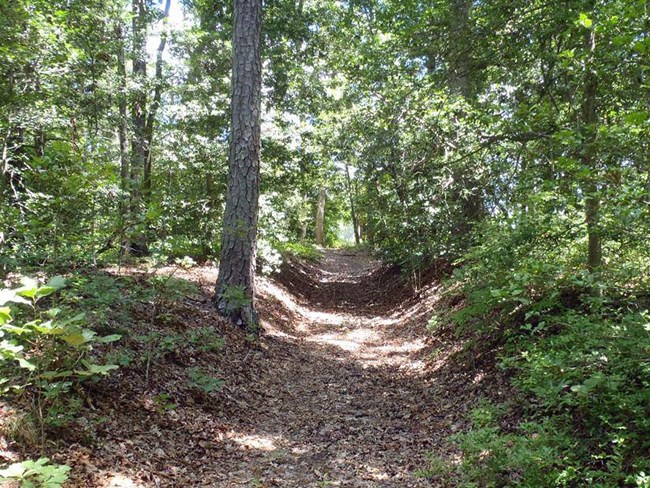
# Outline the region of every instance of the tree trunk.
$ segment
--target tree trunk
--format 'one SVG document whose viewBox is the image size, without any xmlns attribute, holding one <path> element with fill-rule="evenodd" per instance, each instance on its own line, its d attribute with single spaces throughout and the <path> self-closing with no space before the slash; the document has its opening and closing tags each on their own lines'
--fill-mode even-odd
<svg viewBox="0 0 650 488">
<path fill-rule="evenodd" d="M 169 15 L 171 0 L 166 0 L 163 16 L 163 29 L 161 33 L 160 42 L 157 51 L 154 82 L 154 94 L 145 125 L 145 156 L 143 180 L 143 201 L 147 206 L 151 203 L 152 181 L 152 150 L 155 118 L 161 103 L 163 79 L 162 73 L 163 63 L 163 55 L 167 41 L 167 31 L 164 24 Z"/>
<path fill-rule="evenodd" d="M 345 166 L 346 174 L 347 190 L 349 195 L 351 215 L 354 232 L 355 243 L 358 247 L 361 241 L 359 224 L 355 202 L 356 192 L 350 175 L 349 166 L 346 161 Z"/>
<path fill-rule="evenodd" d="M 325 215 L 326 193 L 326 188 L 320 188 L 318 195 L 316 216 L 315 225 L 315 241 L 317 245 L 322 246 L 324 245 L 324 221 Z"/>
<path fill-rule="evenodd" d="M 128 203 L 126 195 L 129 195 L 129 185 L 130 161 L 127 153 L 128 149 L 127 128 L 128 124 L 127 115 L 127 104 L 126 71 L 124 27 L 121 21 L 115 26 L 115 34 L 117 42 L 117 62 L 118 94 L 117 98 L 119 118 L 118 123 L 118 134 L 120 161 L 120 186 L 122 193 L 119 203 L 120 234 L 124 233 L 127 227 L 130 223 L 127 216 L 128 212 Z M 127 248 L 127 243 L 121 241 L 122 249 Z"/>
<path fill-rule="evenodd" d="M 470 41 L 470 11 L 472 4 L 472 0 L 451 0 L 451 7 L 450 30 L 450 49 L 447 55 L 449 85 L 452 92 L 466 98 L 470 97 L 472 90 L 471 84 L 472 64 Z"/>
<path fill-rule="evenodd" d="M 470 16 L 472 5 L 471 0 L 451 0 L 450 37 L 450 49 L 447 55 L 449 88 L 452 93 L 468 101 L 473 97 L 473 64 L 470 40 L 471 36 Z M 456 167 L 451 169 L 455 187 L 453 200 L 457 202 L 460 209 L 460 215 L 453 232 L 455 237 L 466 241 L 472 230 L 476 221 L 482 217 L 483 211 L 483 200 L 478 189 L 472 188 L 476 182 L 466 168 Z M 463 141 L 457 140 L 456 145 L 460 147 Z"/>
<path fill-rule="evenodd" d="M 596 104 L 597 86 L 597 80 L 594 71 L 593 60 L 596 42 L 594 29 L 592 28 L 585 34 L 585 46 L 588 58 L 585 64 L 585 76 L 582 109 L 582 120 L 584 135 L 584 145 L 581 152 L 581 159 L 584 166 L 590 169 L 591 174 L 585 186 L 586 210 L 586 219 L 588 238 L 587 266 L 590 271 L 595 271 L 602 266 L 602 244 L 599 224 L 600 216 L 600 198 L 596 172 L 595 141 L 595 136 L 597 120 Z"/>
<path fill-rule="evenodd" d="M 136 86 L 133 97 L 132 108 L 131 160 L 130 169 L 130 210 L 131 224 L 140 224 L 143 219 L 143 204 L 142 197 L 144 172 L 147 158 L 146 137 L 146 84 L 147 80 L 146 65 L 146 0 L 132 0 L 133 52 L 133 80 Z M 128 251 L 134 255 L 144 255 L 147 251 L 147 242 L 141 225 L 135 225 L 128 246 Z"/>
<path fill-rule="evenodd" d="M 241 327 L 255 333 L 259 333 L 259 322 L 254 302 L 256 251 L 261 143 L 261 59 L 260 48 L 262 9 L 262 0 L 234 0 L 233 61 L 231 111 L 231 130 L 228 186 L 222 233 L 221 257 L 214 301 L 218 311 Z"/>
<path fill-rule="evenodd" d="M 22 197 L 26 191 L 23 174 L 26 168 L 24 144 L 24 129 L 19 127 L 10 127 L 7 129 L 3 147 L 3 178 L 9 194 L 9 200 L 16 206 L 22 209 Z"/>
</svg>

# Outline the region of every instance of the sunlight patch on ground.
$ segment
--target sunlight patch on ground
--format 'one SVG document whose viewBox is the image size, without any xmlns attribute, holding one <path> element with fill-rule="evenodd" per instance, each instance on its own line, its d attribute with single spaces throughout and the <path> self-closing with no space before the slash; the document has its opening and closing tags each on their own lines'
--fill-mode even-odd
<svg viewBox="0 0 650 488">
<path fill-rule="evenodd" d="M 351 352 L 357 351 L 362 345 L 358 342 L 351 340 L 342 339 L 340 335 L 334 334 L 320 334 L 322 335 L 317 335 L 306 338 L 306 341 L 326 344 L 334 346 L 346 351 Z"/>
<path fill-rule="evenodd" d="M 353 341 L 360 342 L 365 342 L 375 335 L 373 331 L 369 329 L 356 329 L 346 334 L 346 338 Z"/>
<path fill-rule="evenodd" d="M 410 342 L 405 342 L 400 344 L 394 343 L 388 344 L 384 346 L 380 346 L 375 348 L 380 354 L 385 355 L 404 353 L 409 353 L 416 352 L 424 348 L 425 344 L 423 340 L 418 340 Z"/>
<path fill-rule="evenodd" d="M 345 316 L 341 314 L 315 311 L 305 307 L 297 303 L 291 294 L 268 280 L 260 280 L 260 288 L 267 293 L 280 302 L 288 309 L 295 313 L 299 314 L 309 321 L 330 325 L 342 325 L 345 320 Z M 297 329 L 304 331 L 308 328 L 299 323 Z"/>
<path fill-rule="evenodd" d="M 333 313 L 310 311 L 312 310 L 303 309 L 300 314 L 309 320 L 322 324 L 333 325 L 343 325 L 345 321 L 345 317 L 342 315 Z"/>
<path fill-rule="evenodd" d="M 122 474 L 112 474 L 108 480 L 101 486 L 107 488 L 139 488 L 143 486 L 142 484 L 135 482 L 131 479 Z"/>
<path fill-rule="evenodd" d="M 380 469 L 370 466 L 366 465 L 365 468 L 367 472 L 366 476 L 376 481 L 380 481 L 387 480 L 391 477 L 384 471 Z"/>
<path fill-rule="evenodd" d="M 267 437 L 256 435 L 252 435 L 240 433 L 233 431 L 231 431 L 226 434 L 226 438 L 236 443 L 245 449 L 254 449 L 264 451 L 273 451 L 277 450 L 276 444 L 277 440 L 269 436 Z"/>
</svg>

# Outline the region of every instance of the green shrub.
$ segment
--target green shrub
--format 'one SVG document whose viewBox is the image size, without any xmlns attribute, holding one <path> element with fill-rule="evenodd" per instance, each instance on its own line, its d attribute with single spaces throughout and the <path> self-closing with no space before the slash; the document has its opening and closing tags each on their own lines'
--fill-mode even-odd
<svg viewBox="0 0 650 488">
<path fill-rule="evenodd" d="M 58 276 L 40 286 L 35 280 L 23 279 L 21 287 L 14 289 L 4 289 L 0 291 L 0 358 L 0 383 L 4 393 L 13 392 L 33 397 L 34 412 L 40 424 L 43 437 L 45 423 L 59 424 L 74 411 L 74 397 L 69 397 L 69 392 L 79 383 L 108 374 L 116 365 L 98 363 L 89 355 L 96 345 L 114 342 L 121 338 L 117 334 L 101 336 L 87 326 L 84 313 L 76 313 L 68 308 L 55 306 L 56 293 L 66 285 L 65 278 Z M 44 301 L 47 305 L 41 306 Z"/>
</svg>

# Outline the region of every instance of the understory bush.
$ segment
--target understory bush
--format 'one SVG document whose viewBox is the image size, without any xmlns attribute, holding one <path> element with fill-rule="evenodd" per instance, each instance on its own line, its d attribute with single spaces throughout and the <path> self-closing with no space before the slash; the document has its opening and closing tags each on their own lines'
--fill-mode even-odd
<svg viewBox="0 0 650 488">
<path fill-rule="evenodd" d="M 88 326 L 84 313 L 76 313 L 66 305 L 57 306 L 55 293 L 66 286 L 66 280 L 58 275 L 43 285 L 32 279 L 23 278 L 21 287 L 0 290 L 0 334 L 2 339 L 0 343 L 0 383 L 4 394 L 10 393 L 29 398 L 40 427 L 41 442 L 44 441 L 45 424 L 58 424 L 74 413 L 71 402 L 75 399 L 67 394 L 81 382 L 105 375 L 118 366 L 99 362 L 91 356 L 94 346 L 119 340 L 121 336 L 116 334 L 101 336 Z"/>
</svg>

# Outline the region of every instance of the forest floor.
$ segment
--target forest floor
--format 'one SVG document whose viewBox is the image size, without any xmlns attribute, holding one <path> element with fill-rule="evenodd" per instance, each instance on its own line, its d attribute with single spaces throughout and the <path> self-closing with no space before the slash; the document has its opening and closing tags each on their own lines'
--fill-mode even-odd
<svg viewBox="0 0 650 488">
<path fill-rule="evenodd" d="M 465 426 L 463 417 L 487 387 L 498 394 L 502 389 L 489 372 L 481 369 L 481 358 L 468 358 L 454 334 L 433 335 L 426 330 L 427 321 L 441 301 L 438 270 L 424 275 L 417 292 L 393 268 L 387 268 L 358 251 L 325 250 L 320 263 L 291 260 L 276 277 L 260 279 L 258 307 L 264 323 L 260 340 L 249 337 L 214 314 L 210 299 L 217 269 L 209 266 L 177 271 L 175 277 L 195 283 L 202 292 L 175 303 L 165 303 L 144 305 L 135 313 L 155 317 L 143 327 L 156 328 L 156 355 L 151 347 L 126 338 L 119 342 L 143 360 L 132 362 L 89 390 L 81 422 L 62 433 L 52 459 L 72 465 L 73 487 L 310 487 L 395 487 L 453 486 L 452 482 L 422 477 L 417 471 L 428 468 L 431 453 L 453 463 L 458 455 L 447 437 Z M 218 352 L 167 338 L 214 325 L 225 342 Z M 190 368 L 224 381 L 223 386 L 213 390 L 188 387 L 187 372 Z M 454 300 L 445 299 L 444 307 L 454 307 Z"/>
</svg>

